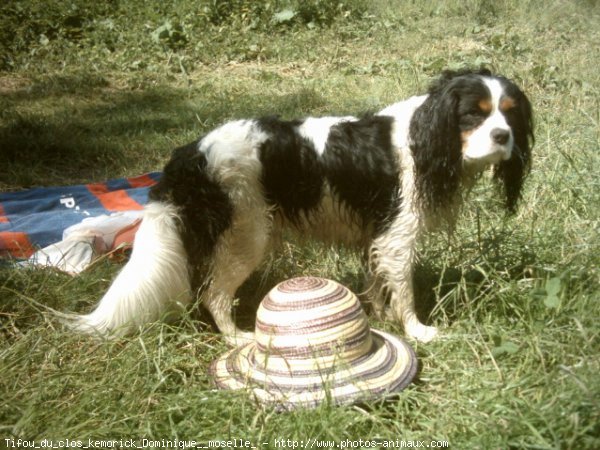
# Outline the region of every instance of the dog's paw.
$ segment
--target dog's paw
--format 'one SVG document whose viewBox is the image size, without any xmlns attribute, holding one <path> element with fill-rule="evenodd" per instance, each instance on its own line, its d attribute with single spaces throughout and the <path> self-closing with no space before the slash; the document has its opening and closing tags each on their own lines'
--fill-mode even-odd
<svg viewBox="0 0 600 450">
<path fill-rule="evenodd" d="M 438 329 L 432 326 L 428 326 L 419 323 L 415 324 L 406 329 L 406 334 L 411 337 L 420 342 L 426 343 L 432 341 L 438 334 Z"/>
</svg>

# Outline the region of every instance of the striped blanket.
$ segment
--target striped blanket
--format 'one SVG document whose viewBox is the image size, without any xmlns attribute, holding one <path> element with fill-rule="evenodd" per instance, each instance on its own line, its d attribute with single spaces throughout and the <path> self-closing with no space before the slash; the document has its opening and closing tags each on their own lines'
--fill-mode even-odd
<svg viewBox="0 0 600 450">
<path fill-rule="evenodd" d="M 155 172 L 132 178 L 123 178 L 111 180 L 103 183 L 58 187 L 37 188 L 16 192 L 0 193 L 0 257 L 18 259 L 28 259 L 39 250 L 60 242 L 66 238 L 65 232 L 69 230 L 77 230 L 81 236 L 83 230 L 90 235 L 89 229 L 106 230 L 104 218 L 111 218 L 110 231 L 112 236 L 109 248 L 123 243 L 114 237 L 126 229 L 133 232 L 136 224 L 141 220 L 141 211 L 148 198 L 149 188 L 159 180 L 160 173 Z M 109 251 L 107 247 L 105 238 L 103 249 Z M 134 233 L 130 233 L 129 240 Z"/>
</svg>

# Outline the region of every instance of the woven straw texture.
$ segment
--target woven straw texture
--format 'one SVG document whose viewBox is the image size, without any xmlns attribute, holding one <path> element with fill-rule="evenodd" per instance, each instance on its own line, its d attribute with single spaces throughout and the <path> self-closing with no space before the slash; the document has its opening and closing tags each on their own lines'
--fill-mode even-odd
<svg viewBox="0 0 600 450">
<path fill-rule="evenodd" d="M 417 369 L 417 361 L 412 348 L 401 339 L 384 332 L 370 329 L 366 316 L 356 296 L 348 289 L 334 281 L 312 277 L 302 277 L 284 281 L 271 290 L 261 303 L 257 312 L 254 342 L 231 350 L 223 355 L 211 364 L 210 372 L 218 387 L 225 389 L 250 389 L 260 402 L 276 404 L 280 409 L 292 409 L 298 407 L 313 407 L 327 400 L 337 404 L 345 404 L 379 398 L 402 390 L 412 381 Z"/>
</svg>

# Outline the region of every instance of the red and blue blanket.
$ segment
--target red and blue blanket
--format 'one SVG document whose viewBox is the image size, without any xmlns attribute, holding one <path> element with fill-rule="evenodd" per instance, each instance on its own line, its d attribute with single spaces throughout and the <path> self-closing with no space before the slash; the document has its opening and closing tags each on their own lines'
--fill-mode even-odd
<svg viewBox="0 0 600 450">
<path fill-rule="evenodd" d="M 150 187 L 158 181 L 161 173 L 155 172 L 132 178 L 114 179 L 103 183 L 58 187 L 35 188 L 17 192 L 0 193 L 0 256 L 19 259 L 29 258 L 34 252 L 62 240 L 64 230 L 74 225 L 81 223 L 84 219 L 109 214 L 116 212 L 141 210 L 147 201 Z"/>
</svg>

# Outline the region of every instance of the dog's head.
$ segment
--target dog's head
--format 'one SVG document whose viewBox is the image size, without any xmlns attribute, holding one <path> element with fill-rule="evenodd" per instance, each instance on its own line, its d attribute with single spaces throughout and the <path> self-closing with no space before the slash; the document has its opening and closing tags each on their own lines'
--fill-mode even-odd
<svg viewBox="0 0 600 450">
<path fill-rule="evenodd" d="M 513 212 L 520 196 L 523 180 L 530 168 L 530 146 L 533 142 L 533 122 L 530 102 L 522 91 L 511 81 L 504 77 L 492 75 L 487 69 L 478 71 L 446 72 L 431 86 L 425 102 L 416 110 L 410 125 L 411 148 L 415 162 L 416 182 L 419 196 L 426 208 L 434 209 L 446 206 L 451 202 L 464 178 L 473 176 L 490 166 L 494 166 L 494 177 L 503 184 L 506 197 L 506 208 Z"/>
</svg>

